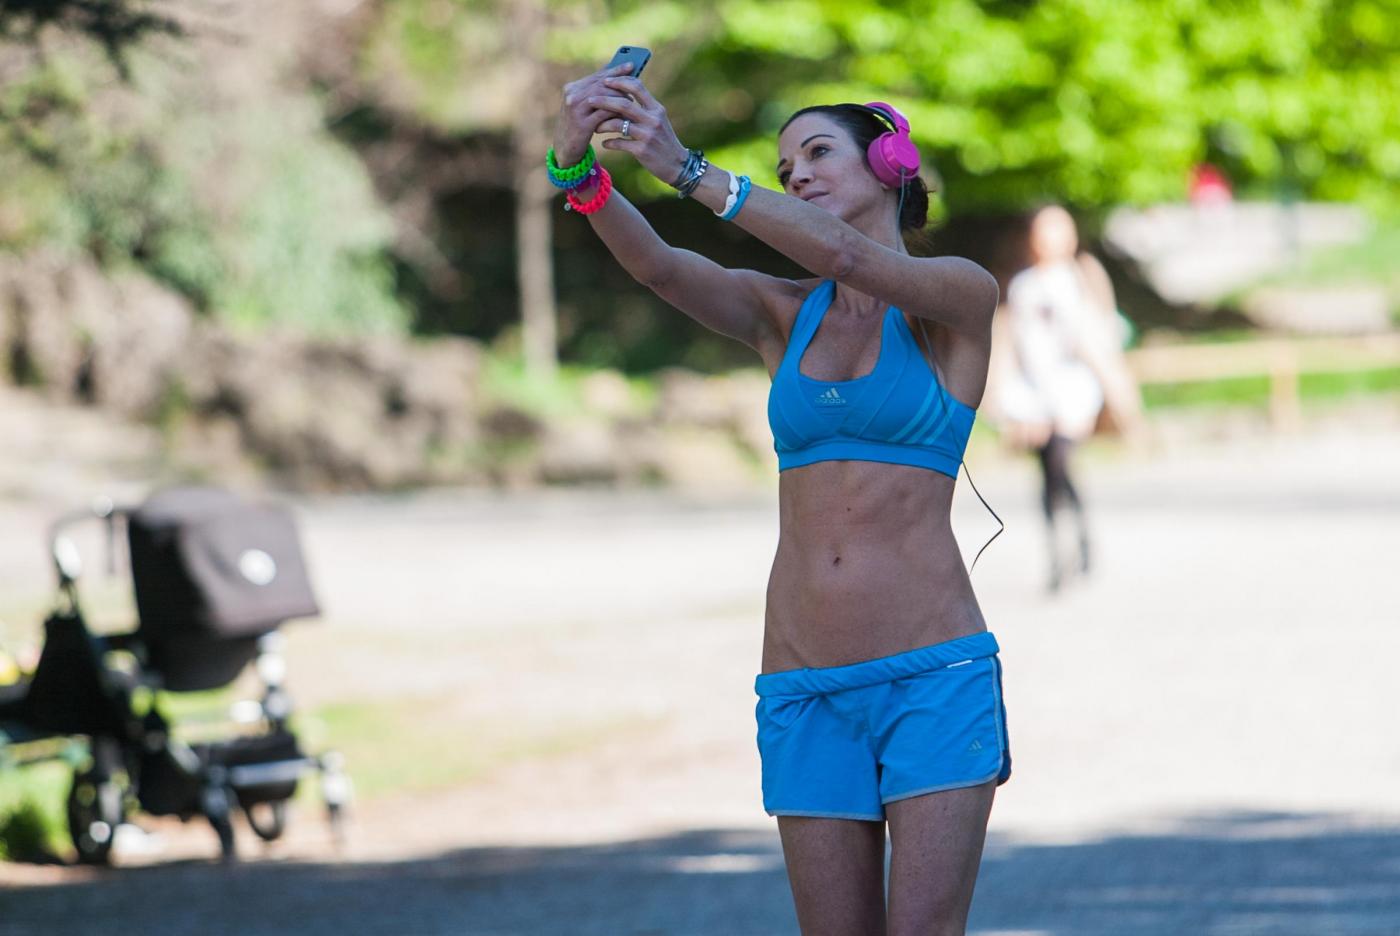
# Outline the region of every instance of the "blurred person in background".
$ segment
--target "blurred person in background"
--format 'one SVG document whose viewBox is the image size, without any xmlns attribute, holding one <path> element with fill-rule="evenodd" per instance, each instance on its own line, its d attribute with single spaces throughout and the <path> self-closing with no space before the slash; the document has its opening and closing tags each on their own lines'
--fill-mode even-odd
<svg viewBox="0 0 1400 936">
<path fill-rule="evenodd" d="M 1208 163 L 1202 163 L 1193 167 L 1188 186 L 1188 200 L 1195 206 L 1230 204 L 1233 200 L 1233 194 L 1229 181 L 1218 168 Z"/>
<path fill-rule="evenodd" d="M 928 193 L 906 119 L 886 103 L 818 105 L 795 112 L 778 132 L 777 192 L 713 165 L 678 141 L 664 108 L 638 80 L 605 68 L 568 85 L 547 166 L 555 183 L 634 279 L 698 322 L 753 348 L 770 373 L 769 419 L 779 459 L 779 540 L 768 586 L 761 672 L 755 681 L 764 809 L 777 820 L 799 924 L 804 933 L 961 935 L 965 929 L 995 790 L 1012 772 L 997 644 L 982 615 L 949 522 L 952 493 L 986 375 L 998 286 L 986 269 L 959 257 L 912 257 L 902 236 L 927 224 Z M 654 176 L 697 201 L 696 223 L 735 223 L 816 275 L 794 280 L 721 265 L 664 242 L 596 164 L 589 141 L 594 133 L 620 133 L 601 145 L 631 155 Z M 888 896 L 885 885 L 886 822 L 891 848 Z"/>
<path fill-rule="evenodd" d="M 1101 263 L 1088 252 L 1080 252 L 1077 229 L 1069 212 L 1056 204 L 1038 209 L 1030 219 L 1026 252 L 1031 264 L 1013 277 L 993 328 L 993 358 L 988 381 L 988 400 L 1004 438 L 1013 447 L 1034 451 L 1041 471 L 1043 511 L 1048 551 L 1048 590 L 1056 593 L 1072 574 L 1087 575 L 1092 565 L 1091 537 L 1081 490 L 1072 470 L 1071 457 L 1076 444 L 1097 431 L 1117 431 L 1133 442 L 1141 441 L 1143 426 L 1140 395 L 1121 353 L 1130 336 L 1127 321 L 1118 312 L 1111 282 Z"/>
</svg>

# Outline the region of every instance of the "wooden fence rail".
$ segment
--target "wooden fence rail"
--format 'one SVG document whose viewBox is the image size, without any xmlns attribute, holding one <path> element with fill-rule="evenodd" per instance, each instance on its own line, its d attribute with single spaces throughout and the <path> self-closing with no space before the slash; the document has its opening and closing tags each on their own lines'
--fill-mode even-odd
<svg viewBox="0 0 1400 936">
<path fill-rule="evenodd" d="M 1126 352 L 1127 365 L 1140 384 L 1174 384 L 1267 375 L 1270 382 L 1270 419 L 1277 428 L 1288 429 L 1300 422 L 1300 376 L 1305 373 L 1340 373 L 1400 367 L 1400 333 L 1346 338 L 1268 339 L 1205 345 L 1174 345 L 1136 348 Z"/>
</svg>

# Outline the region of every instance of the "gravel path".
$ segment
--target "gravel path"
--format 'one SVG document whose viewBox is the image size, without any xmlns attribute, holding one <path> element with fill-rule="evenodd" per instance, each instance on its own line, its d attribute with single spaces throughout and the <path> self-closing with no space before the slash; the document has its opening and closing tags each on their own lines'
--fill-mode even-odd
<svg viewBox="0 0 1400 936">
<path fill-rule="evenodd" d="M 355 694 L 450 693 L 462 718 L 457 744 L 500 730 L 534 731 L 549 723 L 609 725 L 587 749 L 517 759 L 456 790 L 365 801 L 345 854 L 332 853 L 316 815 L 298 815 L 288 840 L 234 869 L 208 864 L 213 840 L 206 829 L 157 827 L 168 843 L 159 863 L 96 874 L 80 869 L 0 866 L 0 929 L 8 936 L 86 932 L 368 934 L 795 934 L 776 828 L 760 808 L 751 693 L 761 640 L 762 594 L 777 532 L 773 496 L 714 504 L 660 495 L 557 493 L 501 500 L 458 494 L 299 503 L 327 622 L 289 630 L 292 682 L 304 704 Z M 1400 703 L 1393 662 L 1400 650 L 1400 586 L 1392 569 L 1400 535 L 1400 416 L 1376 410 L 1361 424 L 1332 423 L 1299 436 L 1185 450 L 1147 460 L 1088 457 L 1083 466 L 1098 539 L 1097 574 L 1052 601 L 1041 593 L 1041 539 L 1029 463 L 979 466 L 977 484 L 1009 525 L 973 574 L 985 613 L 1002 646 L 1015 776 L 998 792 L 969 931 L 982 936 L 1400 934 L 1400 740 L 1384 729 Z M 955 503 L 955 528 L 969 555 L 996 527 L 964 484 Z"/>
</svg>

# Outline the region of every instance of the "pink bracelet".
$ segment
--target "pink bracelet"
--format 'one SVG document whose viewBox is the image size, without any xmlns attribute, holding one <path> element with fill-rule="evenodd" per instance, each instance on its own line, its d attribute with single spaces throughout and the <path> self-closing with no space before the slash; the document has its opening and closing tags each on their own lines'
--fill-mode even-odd
<svg viewBox="0 0 1400 936">
<path fill-rule="evenodd" d="M 576 196 L 572 190 L 566 192 L 566 210 L 572 209 L 578 213 L 585 215 L 593 213 L 601 209 L 609 198 L 612 190 L 611 176 L 606 170 L 599 166 L 600 172 L 597 192 L 588 202 L 584 202 Z"/>
</svg>

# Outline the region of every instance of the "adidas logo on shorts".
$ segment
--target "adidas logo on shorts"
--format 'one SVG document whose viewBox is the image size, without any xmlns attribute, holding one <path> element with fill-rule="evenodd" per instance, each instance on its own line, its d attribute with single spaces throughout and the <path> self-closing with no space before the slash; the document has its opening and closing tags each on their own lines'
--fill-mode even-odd
<svg viewBox="0 0 1400 936">
<path fill-rule="evenodd" d="M 976 753 L 982 750 L 983 746 L 979 739 L 974 739 L 966 750 L 968 754 Z"/>
</svg>

